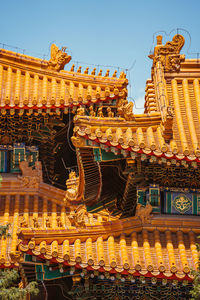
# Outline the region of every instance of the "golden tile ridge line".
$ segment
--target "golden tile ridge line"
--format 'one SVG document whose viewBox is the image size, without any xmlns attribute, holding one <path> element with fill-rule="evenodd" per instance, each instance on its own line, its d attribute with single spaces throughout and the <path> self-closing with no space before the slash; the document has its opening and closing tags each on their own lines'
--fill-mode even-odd
<svg viewBox="0 0 200 300">
<path fill-rule="evenodd" d="M 177 231 L 176 234 L 178 238 L 178 244 L 177 249 L 172 239 L 172 233 L 168 230 L 163 233 L 166 237 L 166 248 L 161 246 L 160 239 L 160 234 L 157 230 L 153 232 L 155 237 L 154 242 L 155 251 L 152 246 L 149 233 L 147 229 L 143 229 L 140 233 L 133 232 L 131 236 L 131 244 L 124 234 L 123 234 L 116 238 L 112 234 L 105 238 L 100 237 L 94 240 L 88 236 L 83 243 L 78 236 L 73 242 L 66 238 L 61 243 L 56 240 L 52 240 L 52 242 L 47 244 L 45 240 L 38 241 L 37 237 L 33 238 L 27 243 L 20 242 L 19 247 L 20 251 L 28 253 L 32 252 L 33 255 L 39 256 L 42 254 L 48 260 L 55 259 L 60 263 L 65 263 L 66 259 L 68 264 L 79 263 L 82 267 L 93 266 L 97 269 L 97 268 L 103 267 L 107 270 L 111 270 L 111 268 L 115 268 L 117 272 L 122 272 L 123 270 L 127 270 L 131 272 L 137 271 L 154 273 L 155 272 L 167 274 L 177 274 L 177 276 L 182 276 L 189 273 L 191 268 L 191 261 L 188 265 L 188 259 L 193 258 L 193 266 L 197 265 L 196 262 L 196 253 L 197 249 L 194 246 L 194 232 L 189 233 L 191 244 L 190 243 L 191 252 L 186 254 L 182 231 Z M 162 259 L 162 251 L 164 254 L 166 250 L 168 252 L 169 264 L 165 264 Z M 139 251 L 144 253 L 145 261 L 141 263 Z M 137 237 L 138 233 L 142 237 L 142 246 L 138 246 L 139 237 Z M 153 255 L 152 251 L 156 253 L 156 260 L 152 262 Z M 179 252 L 179 257 L 175 259 L 174 251 Z M 97 256 L 93 253 L 96 252 Z"/>
<path fill-rule="evenodd" d="M 34 230 L 40 232 L 40 230 L 44 229 L 46 233 L 53 230 L 53 232 L 62 233 L 64 228 L 68 231 L 77 232 L 77 228 L 74 227 L 70 220 L 70 213 L 66 214 L 66 208 L 63 203 L 59 205 L 54 201 L 49 200 L 47 197 L 41 199 L 38 195 L 31 192 L 29 196 L 26 191 L 26 194 L 20 193 L 13 194 L 11 195 L 5 194 L 4 198 L 1 197 L 1 204 L 3 209 L 2 214 L 0 217 L 0 223 L 3 225 L 9 225 L 9 232 L 11 236 L 1 240 L 0 257 L 0 264 L 5 264 L 9 265 L 18 263 L 21 258 L 21 253 L 16 252 L 18 241 L 18 235 L 21 229 L 26 229 L 34 232 Z M 88 220 L 86 220 L 86 226 L 91 227 L 106 221 L 110 218 L 106 213 L 106 216 L 103 212 L 96 214 L 88 214 Z M 33 202 L 33 208 L 31 205 Z M 43 208 L 41 210 L 41 204 Z"/>
<path fill-rule="evenodd" d="M 105 145 L 106 149 L 113 148 L 119 149 L 126 158 L 129 153 L 134 157 L 134 153 L 140 154 L 144 154 L 146 160 L 152 156 L 166 160 L 162 162 L 165 163 L 167 159 L 171 164 L 174 159 L 180 161 L 184 161 L 190 163 L 196 163 L 192 166 L 195 168 L 198 166 L 195 164 L 200 162 L 199 156 L 199 151 L 192 156 L 189 152 L 187 156 L 177 151 L 176 141 L 172 140 L 169 145 L 165 144 L 162 138 L 160 138 L 159 146 L 155 150 L 155 146 L 153 143 L 148 145 L 148 141 L 151 138 L 148 134 L 145 139 L 147 139 L 147 143 L 145 142 L 143 132 L 140 126 L 136 132 L 136 142 L 133 141 L 124 137 L 125 143 L 120 144 L 118 140 L 112 137 L 116 134 L 112 133 L 110 129 L 106 131 L 107 134 L 103 134 L 99 129 L 94 132 L 96 133 L 88 134 L 86 133 L 87 129 L 82 129 L 82 131 L 77 131 L 75 134 L 81 136 L 81 141 L 80 139 L 81 144 L 77 143 L 76 144 L 77 138 L 74 136 L 72 140 L 75 146 L 78 147 L 81 145 L 81 147 L 89 147 L 93 146 L 94 147 L 100 144 Z M 86 140 L 90 140 L 93 144 L 89 146 L 86 146 Z M 111 134 L 108 137 L 107 133 Z M 127 143 L 128 139 L 130 142 Z M 187 167 L 187 165 L 183 164 Z"/>
</svg>

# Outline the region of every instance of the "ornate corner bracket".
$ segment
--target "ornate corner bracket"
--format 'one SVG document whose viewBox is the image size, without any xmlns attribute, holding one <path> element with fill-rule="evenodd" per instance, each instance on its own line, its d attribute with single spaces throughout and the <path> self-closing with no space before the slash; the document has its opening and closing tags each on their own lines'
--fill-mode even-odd
<svg viewBox="0 0 200 300">
<path fill-rule="evenodd" d="M 162 37 L 161 35 L 157 36 L 157 45 L 155 46 L 154 53 L 150 55 L 149 54 L 149 58 L 153 59 L 153 67 L 156 66 L 157 61 L 161 62 L 165 72 L 177 72 L 180 70 L 180 66 L 181 62 L 185 60 L 185 55 L 181 55 L 180 52 L 182 48 L 184 45 L 185 40 L 183 36 L 179 34 L 178 34 L 173 37 L 172 42 L 168 42 L 164 45 L 162 45 Z"/>
<path fill-rule="evenodd" d="M 22 176 L 18 176 L 19 181 L 20 179 L 21 187 L 26 188 L 38 189 L 39 187 L 39 185 L 42 181 L 42 165 L 40 161 L 36 161 L 35 164 L 35 169 L 32 169 L 34 168 L 28 166 L 28 162 L 27 161 L 24 161 L 20 162 L 19 166 L 22 172 Z"/>
<path fill-rule="evenodd" d="M 48 69 L 52 70 L 57 71 L 63 70 L 66 64 L 70 62 L 71 58 L 71 56 L 66 53 L 66 47 L 62 47 L 60 50 L 55 44 L 52 44 L 51 47 L 51 57 L 48 63 Z"/>
<path fill-rule="evenodd" d="M 138 203 L 136 208 L 136 212 L 135 216 L 141 220 L 142 224 L 146 223 L 150 223 L 151 221 L 150 222 L 152 215 L 151 216 L 152 211 L 152 207 L 150 203 L 147 203 L 147 205 L 145 207 L 143 206 L 139 203 Z"/>
</svg>

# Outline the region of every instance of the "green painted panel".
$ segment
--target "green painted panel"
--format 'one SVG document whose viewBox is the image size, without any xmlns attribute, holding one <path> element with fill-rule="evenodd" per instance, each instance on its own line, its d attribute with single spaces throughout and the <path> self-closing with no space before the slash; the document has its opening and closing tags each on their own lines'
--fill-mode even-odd
<svg viewBox="0 0 200 300">
<path fill-rule="evenodd" d="M 167 198 L 167 213 L 171 213 L 171 194 L 169 191 L 167 194 L 166 200 Z"/>
<path fill-rule="evenodd" d="M 44 274 L 44 278 L 45 280 L 49 280 L 61 278 L 67 276 L 71 275 L 70 274 L 69 271 L 65 272 L 62 272 L 62 273 L 58 270 L 60 269 L 57 269 L 50 271 L 48 266 L 44 265 L 43 266 Z"/>
<path fill-rule="evenodd" d="M 42 265 L 36 265 L 36 276 L 37 280 L 42 281 L 44 280 L 44 274 L 43 270 Z"/>
<path fill-rule="evenodd" d="M 25 259 L 24 257 L 25 262 L 32 262 L 32 256 L 28 254 L 25 254 Z"/>
<path fill-rule="evenodd" d="M 200 195 L 198 195 L 197 199 L 198 213 L 199 215 L 200 213 Z"/>
<path fill-rule="evenodd" d="M 101 161 L 102 159 L 101 158 L 100 149 L 98 148 L 93 148 L 93 152 L 95 161 Z"/>
<path fill-rule="evenodd" d="M 194 192 L 193 199 L 193 214 L 197 215 L 198 211 L 197 195 L 196 193 L 195 193 Z"/>
<path fill-rule="evenodd" d="M 145 205 L 145 191 L 141 189 L 137 189 L 137 202 L 143 205 Z"/>
<path fill-rule="evenodd" d="M 110 161 L 123 158 L 123 155 L 119 154 L 121 155 L 116 155 L 112 152 L 107 152 L 104 150 L 100 148 L 93 148 L 93 152 L 95 161 Z"/>
</svg>

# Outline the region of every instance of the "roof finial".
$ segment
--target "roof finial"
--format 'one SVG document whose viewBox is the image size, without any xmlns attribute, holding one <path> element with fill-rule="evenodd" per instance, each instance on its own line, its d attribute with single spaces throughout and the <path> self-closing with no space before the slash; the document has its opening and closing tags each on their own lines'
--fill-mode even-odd
<svg viewBox="0 0 200 300">
<path fill-rule="evenodd" d="M 110 70 L 108 68 L 105 75 L 105 77 L 108 77 L 109 75 Z"/>
<path fill-rule="evenodd" d="M 95 75 L 96 73 L 96 69 L 95 67 L 91 73 L 91 75 Z"/>
<path fill-rule="evenodd" d="M 74 63 L 71 67 L 70 71 L 73 72 L 74 72 L 75 65 Z"/>
<path fill-rule="evenodd" d="M 157 45 L 162 45 L 162 37 L 163 39 L 162 35 L 159 35 L 156 37 L 157 41 Z"/>
<path fill-rule="evenodd" d="M 82 67 L 80 65 L 77 71 L 77 73 L 81 73 L 81 69 Z"/>
<path fill-rule="evenodd" d="M 117 70 L 115 70 L 112 76 L 112 77 L 116 77 L 117 74 Z"/>
<path fill-rule="evenodd" d="M 59 71 L 64 69 L 65 64 L 69 63 L 71 59 L 71 56 L 66 53 L 66 47 L 62 47 L 61 51 L 55 44 L 52 44 L 51 47 L 51 57 L 48 63 L 48 69 L 52 70 Z"/>
<path fill-rule="evenodd" d="M 84 72 L 84 74 L 88 74 L 89 67 L 87 67 Z"/>
</svg>

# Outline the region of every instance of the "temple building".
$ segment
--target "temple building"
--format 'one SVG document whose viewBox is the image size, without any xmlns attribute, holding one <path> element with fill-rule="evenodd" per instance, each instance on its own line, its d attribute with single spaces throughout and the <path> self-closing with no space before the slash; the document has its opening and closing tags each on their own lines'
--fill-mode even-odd
<svg viewBox="0 0 200 300">
<path fill-rule="evenodd" d="M 95 300 L 162 299 L 189 299 L 193 278 L 190 270 L 198 268 L 199 259 L 196 244 L 200 230 L 200 64 L 198 59 L 187 59 L 180 52 L 184 44 L 184 37 L 178 34 L 164 45 L 162 41 L 162 36 L 158 36 L 154 52 L 149 56 L 152 61 L 151 79 L 146 82 L 144 114 L 134 114 L 133 103 L 128 101 L 128 81 L 124 72 L 110 74 L 109 69 L 105 72 L 97 68 L 92 69 L 72 66 L 69 71 L 63 69 L 71 60 L 64 46 L 61 50 L 55 45 L 51 45 L 51 56 L 49 61 L 36 58 L 6 50 L 0 48 L 0 168 L 1 172 L 0 193 L 0 225 L 8 225 L 10 236 L 2 237 L 0 241 L 0 268 L 18 268 L 24 287 L 29 281 L 38 280 L 40 294 L 32 299 L 91 299 Z"/>
</svg>

